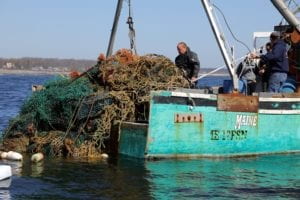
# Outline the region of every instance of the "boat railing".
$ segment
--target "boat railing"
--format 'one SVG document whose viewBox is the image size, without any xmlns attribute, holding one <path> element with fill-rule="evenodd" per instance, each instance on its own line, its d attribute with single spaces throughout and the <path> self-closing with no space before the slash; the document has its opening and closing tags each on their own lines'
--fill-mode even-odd
<svg viewBox="0 0 300 200">
<path fill-rule="evenodd" d="M 199 78 L 195 79 L 195 82 L 200 80 L 208 76 L 212 75 L 217 72 L 227 67 L 225 66 L 227 65 L 223 65 L 219 67 L 218 67 L 211 71 L 198 77 Z M 243 56 L 235 60 L 234 62 L 238 62 L 246 58 L 248 56 L 246 55 L 244 56 Z"/>
</svg>

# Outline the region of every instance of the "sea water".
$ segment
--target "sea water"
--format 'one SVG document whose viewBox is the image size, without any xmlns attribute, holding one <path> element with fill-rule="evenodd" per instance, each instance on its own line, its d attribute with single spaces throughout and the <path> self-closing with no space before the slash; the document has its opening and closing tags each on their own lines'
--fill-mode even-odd
<svg viewBox="0 0 300 200">
<path fill-rule="evenodd" d="M 300 199 L 300 155 L 273 155 L 271 156 L 261 156 L 249 158 L 223 159 L 174 160 L 146 161 L 119 157 L 101 161 L 97 160 L 53 158 L 47 158 L 42 162 L 32 165 L 29 158 L 25 156 L 23 163 L 17 162 L 0 161 L 0 164 L 10 164 L 13 169 L 13 177 L 5 181 L 0 181 L 0 199 L 131 199 L 250 199 Z M 9 119 L 17 115 L 22 104 L 31 94 L 31 85 L 44 83 L 54 77 L 47 75 L 28 75 L 24 76 L 18 75 L 0 75 L 0 133 L 7 127 Z M 226 77 L 212 77 L 201 80 L 203 86 L 221 84 Z"/>
</svg>

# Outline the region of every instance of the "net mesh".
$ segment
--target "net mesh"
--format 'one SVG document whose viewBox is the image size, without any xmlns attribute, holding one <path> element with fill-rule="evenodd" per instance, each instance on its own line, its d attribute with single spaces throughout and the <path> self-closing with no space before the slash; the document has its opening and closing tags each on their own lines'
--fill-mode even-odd
<svg viewBox="0 0 300 200">
<path fill-rule="evenodd" d="M 150 95 L 150 91 L 155 90 L 167 90 L 179 87 L 190 87 L 189 83 L 184 77 L 182 73 L 171 60 L 163 56 L 157 55 L 134 56 L 130 50 L 122 49 L 110 58 L 99 60 L 98 64 L 81 75 L 72 73 L 70 77 L 61 77 L 46 83 L 43 90 L 36 92 L 24 103 L 18 116 L 11 120 L 3 139 L 4 143 L 3 148 L 7 149 L 18 145 L 8 145 L 19 139 L 27 138 L 28 142 L 23 145 L 22 149 L 31 152 L 43 152 L 49 155 L 57 156 L 90 157 L 98 157 L 102 150 L 106 148 L 106 143 L 110 138 L 111 131 L 116 122 L 129 121 L 133 122 L 142 121 L 148 121 Z"/>
</svg>

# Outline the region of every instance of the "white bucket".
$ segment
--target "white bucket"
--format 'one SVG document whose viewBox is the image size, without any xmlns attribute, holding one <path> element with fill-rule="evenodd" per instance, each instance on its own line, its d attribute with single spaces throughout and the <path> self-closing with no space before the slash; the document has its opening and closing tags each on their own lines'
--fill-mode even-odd
<svg viewBox="0 0 300 200">
<path fill-rule="evenodd" d="M 7 165 L 0 165 L 0 181 L 10 178 L 12 175 L 12 170 L 11 166 Z"/>
<path fill-rule="evenodd" d="M 0 181 L 0 187 L 1 189 L 8 188 L 10 187 L 12 180 L 12 178 L 7 178 L 7 179 Z M 5 198 L 5 193 L 2 193 L 0 196 L 2 199 L 12 199 L 10 198 Z M 3 190 L 0 192 L 5 192 Z"/>
</svg>

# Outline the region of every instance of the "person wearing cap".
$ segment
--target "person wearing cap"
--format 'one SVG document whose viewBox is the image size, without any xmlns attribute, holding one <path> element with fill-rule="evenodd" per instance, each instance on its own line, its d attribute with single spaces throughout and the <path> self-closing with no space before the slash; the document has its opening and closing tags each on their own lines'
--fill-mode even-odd
<svg viewBox="0 0 300 200">
<path fill-rule="evenodd" d="M 275 93 L 279 93 L 281 87 L 286 80 L 287 79 L 288 67 L 288 63 L 287 46 L 285 42 L 281 39 L 280 38 L 280 33 L 278 32 L 273 32 L 270 36 L 270 40 L 272 48 L 272 50 L 268 52 L 264 55 L 259 56 L 254 54 L 251 55 L 252 58 L 259 58 L 264 62 L 270 63 L 269 64 L 270 69 L 270 74 L 268 82 L 268 91 L 271 92 Z"/>
<path fill-rule="evenodd" d="M 191 82 L 196 84 L 199 71 L 200 71 L 200 62 L 196 53 L 190 50 L 190 49 L 185 42 L 179 42 L 177 46 L 177 50 L 179 54 L 176 58 L 175 61 L 176 66 L 183 70 L 184 74 L 185 72 L 185 77 L 189 79 Z"/>
</svg>

